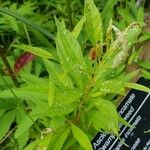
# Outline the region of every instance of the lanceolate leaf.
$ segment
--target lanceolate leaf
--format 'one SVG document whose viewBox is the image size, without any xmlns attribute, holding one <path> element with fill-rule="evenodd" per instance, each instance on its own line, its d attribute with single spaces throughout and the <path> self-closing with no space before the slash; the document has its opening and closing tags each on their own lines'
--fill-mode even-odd
<svg viewBox="0 0 150 150">
<path fill-rule="evenodd" d="M 16 115 L 16 111 L 15 110 L 11 110 L 13 111 L 10 111 L 6 113 L 1 117 L 0 118 L 0 140 L 3 138 L 8 131 L 12 123 L 13 122 Z"/>
<path fill-rule="evenodd" d="M 150 72 L 147 71 L 143 69 L 142 72 L 142 76 L 146 79 L 150 79 Z"/>
<path fill-rule="evenodd" d="M 32 84 L 36 85 L 34 84 L 39 84 L 42 85 L 40 84 L 44 85 L 48 85 L 47 81 L 49 81 L 43 78 L 41 78 L 35 75 L 31 74 L 21 73 L 20 75 L 23 81 L 25 81 L 25 83 L 29 85 L 34 85 Z"/>
<path fill-rule="evenodd" d="M 82 53 L 81 48 L 77 40 L 73 37 L 71 33 L 65 29 L 64 25 L 62 25 L 56 18 L 56 22 L 58 31 L 56 42 L 57 50 L 61 65 L 63 68 L 66 74 L 71 78 L 75 85 L 76 85 L 82 89 L 83 87 L 83 82 L 88 81 L 88 77 L 87 70 Z"/>
<path fill-rule="evenodd" d="M 25 45 L 21 44 L 23 45 L 14 45 L 14 47 L 15 47 L 22 50 L 32 53 L 37 56 L 44 58 L 51 59 L 55 59 L 52 54 L 45 50 L 41 48 L 37 47 L 33 47 L 29 45 Z"/>
<path fill-rule="evenodd" d="M 121 77 L 122 78 L 118 78 L 122 81 L 125 81 L 126 82 L 130 80 L 134 77 L 138 75 L 140 71 L 140 69 L 133 71 L 128 73 L 128 74 L 125 75 L 124 73 Z"/>
<path fill-rule="evenodd" d="M 137 42 L 137 39 L 139 35 L 141 32 L 141 26 L 137 23 L 136 22 L 132 24 L 127 27 L 126 29 L 119 33 L 119 36 L 117 36 L 116 40 L 111 44 L 109 49 L 111 49 L 105 53 L 103 57 L 103 63 L 107 64 L 109 67 L 110 65 L 115 68 L 121 64 L 124 63 L 128 55 L 128 51 L 130 50 L 131 46 Z"/>
<path fill-rule="evenodd" d="M 18 138 L 26 132 L 27 132 L 28 129 L 33 125 L 34 121 L 35 121 L 39 118 L 37 117 L 35 117 L 31 119 L 28 115 L 24 118 L 23 119 L 18 126 L 16 131 L 15 134 L 15 138 Z"/>
<path fill-rule="evenodd" d="M 106 131 L 110 130 L 109 129 L 107 125 L 108 125 L 108 121 L 105 121 L 109 118 L 105 118 L 107 117 L 103 115 L 99 112 L 101 111 L 96 110 L 94 111 L 90 111 L 88 115 L 88 117 L 93 126 L 97 131 L 101 131 L 102 129 Z"/>
<path fill-rule="evenodd" d="M 125 85 L 126 87 L 135 89 L 141 91 L 145 92 L 150 93 L 150 88 L 147 87 L 136 83 L 126 83 Z"/>
<path fill-rule="evenodd" d="M 53 81 L 57 86 L 62 87 L 66 86 L 67 87 L 73 87 L 72 83 L 70 79 L 65 72 L 60 64 L 55 62 L 44 59 L 43 60 L 44 62 L 47 70 Z"/>
<path fill-rule="evenodd" d="M 40 140 L 37 140 L 33 142 L 29 144 L 29 145 L 24 148 L 24 150 L 34 150 L 35 147 L 37 147 L 35 146 L 39 144 Z"/>
<path fill-rule="evenodd" d="M 106 37 L 105 42 L 106 40 L 106 49 L 107 51 L 110 45 L 113 40 L 112 31 L 112 18 L 109 23 L 109 25 L 106 32 Z"/>
<path fill-rule="evenodd" d="M 92 150 L 92 146 L 90 140 L 86 134 L 79 128 L 73 124 L 71 124 L 71 129 L 74 137 L 85 150 Z"/>
<path fill-rule="evenodd" d="M 107 27 L 109 23 L 109 22 L 113 15 L 113 11 L 114 5 L 118 2 L 115 0 L 107 0 L 105 5 L 103 9 L 101 14 L 102 14 L 103 23 L 104 25 L 104 29 L 107 28 Z"/>
<path fill-rule="evenodd" d="M 150 61 L 149 60 L 147 61 L 139 61 L 139 65 L 143 68 L 149 70 L 150 70 Z"/>
<path fill-rule="evenodd" d="M 76 38 L 78 37 L 80 33 L 84 23 L 86 19 L 85 16 L 84 16 L 78 23 L 73 30 L 71 34 Z"/>
<path fill-rule="evenodd" d="M 85 0 L 85 3 L 84 14 L 86 18 L 85 24 L 85 28 L 89 38 L 94 46 L 99 42 L 102 44 L 103 42 L 103 36 L 102 23 L 101 16 L 98 10 L 95 5 L 93 0 Z"/>
<path fill-rule="evenodd" d="M 44 46 L 49 48 L 50 49 L 55 49 L 55 48 L 48 40 L 42 33 L 33 28 L 29 28 L 30 31 L 31 29 L 31 31 L 35 36 L 36 38 L 40 40 L 41 44 L 44 45 Z"/>
<path fill-rule="evenodd" d="M 123 118 L 120 116 L 119 117 L 119 121 L 118 119 L 119 123 L 120 123 L 127 126 L 131 128 L 134 128 L 134 126 L 129 123 Z"/>
<path fill-rule="evenodd" d="M 142 26 L 138 23 L 136 22 L 131 24 L 123 31 L 126 41 L 127 39 L 127 43 L 128 47 L 126 48 L 130 49 L 132 45 L 136 43 L 137 41 L 137 39 L 140 34 L 142 30 Z"/>
<path fill-rule="evenodd" d="M 48 147 L 48 145 L 52 137 L 52 133 L 46 133 L 49 135 L 46 135 L 42 138 L 41 139 L 38 143 L 36 147 L 36 149 L 42 150 Z M 31 144 L 32 144 L 32 143 L 31 142 Z"/>
<path fill-rule="evenodd" d="M 12 89 L 15 94 L 19 100 L 20 98 L 22 102 L 23 99 L 29 99 L 35 102 L 36 103 L 41 100 L 43 101 L 44 100 L 46 101 L 48 98 L 48 94 L 46 93 L 41 93 L 39 88 L 36 92 L 35 89 L 31 90 L 19 89 Z M 4 90 L 4 91 L 0 93 L 0 98 L 6 99 L 7 98 L 14 98 L 14 96 L 10 90 Z"/>
<path fill-rule="evenodd" d="M 98 98 L 96 103 L 95 101 L 95 105 L 97 109 L 98 109 L 100 113 L 100 117 L 102 117 L 105 124 L 108 129 L 108 131 L 113 132 L 116 134 L 118 134 L 118 120 L 119 118 L 115 105 L 111 102 L 107 100 L 98 100 Z"/>
<path fill-rule="evenodd" d="M 81 48 L 78 42 L 72 34 L 64 28 L 60 22 L 59 23 L 57 19 L 56 18 L 56 23 L 58 31 L 57 38 L 57 48 L 58 54 L 60 58 L 60 60 L 63 64 L 63 61 L 68 61 L 68 63 L 71 63 L 73 69 L 74 63 L 75 63 L 81 66 L 81 69 L 85 70 L 85 64 L 82 53 Z M 64 58 L 62 60 L 62 54 Z M 64 59 L 66 60 L 63 60 Z"/>
<path fill-rule="evenodd" d="M 24 149 L 23 148 L 27 143 L 29 136 L 29 131 L 25 132 L 24 134 L 18 138 L 19 149 L 22 150 L 20 149 Z"/>
<path fill-rule="evenodd" d="M 92 89 L 95 90 L 96 90 L 97 87 L 98 91 L 102 92 L 103 94 L 106 93 L 116 93 L 122 95 L 124 95 L 125 92 L 124 87 L 124 82 L 120 81 L 122 80 L 115 79 L 105 80 L 99 80 L 101 79 L 97 80 L 96 84 L 95 82 L 96 87 Z"/>
<path fill-rule="evenodd" d="M 149 134 L 150 133 L 150 129 L 146 131 L 143 133 L 148 133 Z"/>
<path fill-rule="evenodd" d="M 54 39 L 53 35 L 51 34 L 45 29 L 36 24 L 30 20 L 29 20 L 25 18 L 19 14 L 15 12 L 13 12 L 9 10 L 4 8 L 0 8 L 0 11 L 13 17 L 14 17 L 19 20 L 29 25 L 40 32 L 47 36 L 51 39 Z"/>
<path fill-rule="evenodd" d="M 48 148 L 46 149 L 52 150 L 50 149 L 56 148 L 56 150 L 61 150 L 61 148 L 63 145 L 70 131 L 67 126 L 63 126 L 57 129 L 51 134 L 51 138 L 49 142 Z"/>
<path fill-rule="evenodd" d="M 59 137 L 56 142 L 54 146 L 55 148 L 55 150 L 62 150 L 62 147 L 68 136 L 70 132 L 70 129 L 66 127 L 66 129 Z"/>
</svg>

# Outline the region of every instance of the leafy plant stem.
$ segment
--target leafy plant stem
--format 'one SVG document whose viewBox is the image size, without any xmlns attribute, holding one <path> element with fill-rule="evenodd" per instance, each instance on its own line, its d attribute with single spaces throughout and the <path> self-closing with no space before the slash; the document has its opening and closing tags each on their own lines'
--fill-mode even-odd
<svg viewBox="0 0 150 150">
<path fill-rule="evenodd" d="M 78 108 L 76 116 L 76 122 L 79 123 L 80 119 L 81 111 L 82 113 L 84 103 L 85 103 L 88 98 L 88 95 L 91 89 L 91 88 L 93 85 L 95 78 L 95 76 L 93 76 L 93 77 L 90 81 L 88 85 L 86 87 L 83 95 L 83 99 L 79 105 Z"/>
<path fill-rule="evenodd" d="M 77 110 L 77 113 L 75 121 L 77 123 L 81 122 L 80 121 L 80 117 L 82 109 L 82 105 L 83 107 L 82 103 L 80 103 Z"/>
<path fill-rule="evenodd" d="M 83 103 L 87 100 L 88 96 L 89 93 L 93 85 L 95 79 L 95 75 L 94 75 L 87 86 L 86 86 L 83 97 Z"/>
<path fill-rule="evenodd" d="M 71 31 L 73 28 L 73 20 L 72 15 L 71 2 L 70 0 L 66 0 L 67 9 L 68 15 L 68 17 L 69 27 Z"/>
<path fill-rule="evenodd" d="M 10 65 L 2 49 L 0 49 L 0 56 L 3 62 L 6 67 L 6 69 L 7 69 L 10 76 L 15 86 L 16 87 L 20 87 L 20 85 L 17 79 L 14 74 L 13 70 L 12 70 Z"/>
</svg>

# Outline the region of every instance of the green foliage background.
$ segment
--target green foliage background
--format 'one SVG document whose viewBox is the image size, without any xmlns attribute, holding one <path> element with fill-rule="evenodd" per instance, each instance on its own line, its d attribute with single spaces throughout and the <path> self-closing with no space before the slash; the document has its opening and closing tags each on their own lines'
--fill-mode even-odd
<svg viewBox="0 0 150 150">
<path fill-rule="evenodd" d="M 120 95 L 125 97 L 125 88 L 133 88 L 150 93 L 150 89 L 129 81 L 135 76 L 138 75 L 150 78 L 149 67 L 149 62 L 145 62 L 139 59 L 139 54 L 142 49 L 137 45 L 150 38 L 150 34 L 142 31 L 144 24 L 144 3 L 137 7 L 135 1 L 118 1 L 110 0 L 101 2 L 92 0 L 78 1 L 72 1 L 68 0 L 64 1 L 36 1 L 32 1 L 1 1 L 0 14 L 1 12 L 0 31 L 0 42 L 1 40 L 0 54 L 1 58 L 0 63 L 0 118 L 0 149 L 33 150 L 31 149 L 66 150 L 70 149 L 75 150 L 81 149 L 91 150 L 92 148 L 90 141 L 98 131 L 114 134 L 119 137 L 119 130 L 118 123 L 122 123 L 131 126 L 119 116 L 116 110 L 118 100 Z M 24 51 L 36 55 L 35 59 L 24 67 L 19 73 L 15 74 L 13 69 L 15 61 Z M 125 68 L 134 62 L 138 63 L 143 68 L 127 73 Z M 8 71 L 9 75 L 5 72 Z"/>
</svg>

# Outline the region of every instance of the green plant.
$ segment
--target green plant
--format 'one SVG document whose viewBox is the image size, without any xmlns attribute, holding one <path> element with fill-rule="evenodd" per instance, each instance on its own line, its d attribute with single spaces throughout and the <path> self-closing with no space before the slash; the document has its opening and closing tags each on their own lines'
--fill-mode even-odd
<svg viewBox="0 0 150 150">
<path fill-rule="evenodd" d="M 128 1 L 120 1 L 120 5 L 119 3 L 118 6 L 116 6 L 117 13 L 115 14 L 116 16 L 115 24 L 121 29 L 123 29 L 130 24 L 135 21 L 140 22 L 144 22 L 144 1 L 140 3 L 142 4 L 136 4 L 138 3 L 134 0 L 130 0 L 132 1 L 126 0 Z"/>
<path fill-rule="evenodd" d="M 73 149 L 75 150 L 80 149 L 93 150 L 90 141 L 96 133 L 98 131 L 114 134 L 119 137 L 119 129 L 118 124 L 119 122 L 124 123 L 118 114 L 113 100 L 116 100 L 116 96 L 121 95 L 125 96 L 125 88 L 133 88 L 145 91 L 150 93 L 150 89 L 135 83 L 130 83 L 129 80 L 137 74 L 139 70 L 126 74 L 125 69 L 128 59 L 128 55 L 131 47 L 134 47 L 141 32 L 141 24 L 134 22 L 122 31 L 112 25 L 112 21 L 110 21 L 106 34 L 103 33 L 101 16 L 93 1 L 91 0 L 85 0 L 84 13 L 83 17 L 71 32 L 67 30 L 64 21 L 60 22 L 56 17 L 55 20 L 58 32 L 56 38 L 56 53 L 49 49 L 22 44 L 13 44 L 14 51 L 21 50 L 27 51 L 34 54 L 38 57 L 35 61 L 37 66 L 35 69 L 35 74 L 31 74 L 31 68 L 28 68 L 17 74 L 20 84 L 20 88 L 14 88 L 10 81 L 6 81 L 7 77 L 1 76 L 1 80 L 0 107 L 0 124 L 2 132 L 0 134 L 1 144 L 9 136 L 5 136 L 8 130 L 11 129 L 7 135 L 12 135 L 10 139 L 8 139 L 10 145 L 5 143 L 5 148 L 14 149 L 16 148 L 28 150 L 35 149 L 62 150 Z M 47 70 L 43 77 L 40 76 L 41 72 L 42 68 Z M 85 39 L 79 38 L 85 36 Z"/>
</svg>

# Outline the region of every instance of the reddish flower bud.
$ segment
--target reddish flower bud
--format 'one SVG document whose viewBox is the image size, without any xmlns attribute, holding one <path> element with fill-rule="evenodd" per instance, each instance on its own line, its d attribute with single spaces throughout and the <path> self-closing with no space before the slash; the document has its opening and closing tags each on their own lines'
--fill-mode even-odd
<svg viewBox="0 0 150 150">
<path fill-rule="evenodd" d="M 26 52 L 24 53 L 17 58 L 15 63 L 14 66 L 14 73 L 17 73 L 25 66 L 35 58 L 35 55 L 29 52 Z"/>
<path fill-rule="evenodd" d="M 91 60 L 95 60 L 97 57 L 97 49 L 93 47 L 93 49 L 92 47 L 89 53 L 89 57 Z"/>
</svg>

